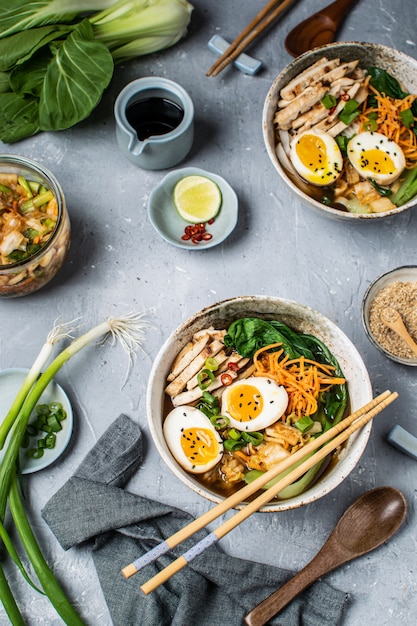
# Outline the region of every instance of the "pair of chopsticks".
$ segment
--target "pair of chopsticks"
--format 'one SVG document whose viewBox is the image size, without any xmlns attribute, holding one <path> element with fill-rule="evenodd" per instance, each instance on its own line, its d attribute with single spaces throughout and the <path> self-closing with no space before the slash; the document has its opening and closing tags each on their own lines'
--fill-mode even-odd
<svg viewBox="0 0 417 626">
<path fill-rule="evenodd" d="M 221 55 L 207 72 L 205 76 L 216 76 L 230 63 L 253 41 L 296 0 L 270 0 L 267 4 L 229 46 L 225 52 Z"/>
<path fill-rule="evenodd" d="M 190 561 L 203 552 L 276 496 L 286 487 L 295 481 L 309 469 L 328 455 L 343 443 L 356 431 L 366 424 L 398 397 L 397 391 L 392 393 L 387 390 L 353 413 L 270 470 L 193 521 L 132 563 L 123 568 L 122 573 L 127 579 L 156 559 L 187 539 L 224 513 L 242 502 L 284 471 L 295 466 L 293 470 L 266 490 L 193 547 L 142 585 L 141 589 L 146 594 L 150 593 L 187 565 Z"/>
</svg>

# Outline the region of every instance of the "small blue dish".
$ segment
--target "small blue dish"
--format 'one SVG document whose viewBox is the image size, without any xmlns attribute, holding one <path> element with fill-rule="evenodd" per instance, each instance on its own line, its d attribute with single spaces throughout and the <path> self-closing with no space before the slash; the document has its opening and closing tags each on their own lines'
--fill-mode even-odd
<svg viewBox="0 0 417 626">
<path fill-rule="evenodd" d="M 30 474 L 46 468 L 57 460 L 65 450 L 70 441 L 73 429 L 73 413 L 70 401 L 66 393 L 59 384 L 52 380 L 47 386 L 37 404 L 48 404 L 51 402 L 57 402 L 61 403 L 66 413 L 66 418 L 61 422 L 62 430 L 57 433 L 56 443 L 53 449 L 45 449 L 43 456 L 38 459 L 32 458 L 27 455 L 27 449 L 21 448 L 20 454 L 20 465 L 22 474 Z M 10 408 L 14 400 L 24 381 L 29 370 L 24 368 L 11 368 L 0 371 L 0 410 L 4 417 Z M 29 421 L 30 424 L 34 419 L 36 412 L 34 411 Z M 0 460 L 3 456 L 5 451 L 0 451 Z M 34 437 L 32 444 L 37 440 Z"/>
<path fill-rule="evenodd" d="M 236 194 L 229 184 L 220 176 L 195 167 L 188 167 L 169 172 L 151 192 L 148 203 L 149 218 L 154 228 L 164 240 L 175 246 L 190 250 L 203 250 L 217 245 L 224 241 L 231 233 L 237 224 L 238 212 L 238 200 Z M 219 213 L 212 224 L 207 226 L 207 231 L 212 235 L 211 239 L 194 244 L 191 240 L 184 241 L 182 237 L 188 223 L 178 214 L 173 201 L 173 193 L 176 183 L 181 179 L 190 175 L 198 175 L 205 176 L 217 183 L 221 190 L 222 196 L 222 204 Z"/>
</svg>

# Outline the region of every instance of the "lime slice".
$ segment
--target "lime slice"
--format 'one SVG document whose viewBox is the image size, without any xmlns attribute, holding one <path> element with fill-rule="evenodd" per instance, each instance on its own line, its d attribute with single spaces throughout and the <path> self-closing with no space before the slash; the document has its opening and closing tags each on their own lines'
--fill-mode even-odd
<svg viewBox="0 0 417 626">
<path fill-rule="evenodd" d="M 216 217 L 220 209 L 222 202 L 222 196 L 220 188 L 214 181 L 207 177 L 199 175 L 189 175 L 179 180 L 174 189 L 174 203 L 178 212 L 183 219 L 190 223 L 197 223 L 206 222 Z"/>
</svg>

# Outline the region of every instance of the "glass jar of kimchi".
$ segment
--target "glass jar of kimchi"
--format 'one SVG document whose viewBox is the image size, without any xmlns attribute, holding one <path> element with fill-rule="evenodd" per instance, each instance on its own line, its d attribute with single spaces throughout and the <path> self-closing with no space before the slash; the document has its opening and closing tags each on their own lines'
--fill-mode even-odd
<svg viewBox="0 0 417 626">
<path fill-rule="evenodd" d="M 62 267 L 70 247 L 70 224 L 63 192 L 55 176 L 42 165 L 24 157 L 13 155 L 0 155 L 0 297 L 11 298 L 29 294 L 39 289 L 52 279 Z"/>
</svg>

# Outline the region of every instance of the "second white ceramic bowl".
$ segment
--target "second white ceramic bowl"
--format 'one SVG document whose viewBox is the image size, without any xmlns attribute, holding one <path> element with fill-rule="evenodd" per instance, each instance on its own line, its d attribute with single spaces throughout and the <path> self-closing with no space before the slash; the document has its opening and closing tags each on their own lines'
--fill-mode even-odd
<svg viewBox="0 0 417 626">
<path fill-rule="evenodd" d="M 300 56 L 291 62 L 275 79 L 268 93 L 264 104 L 263 115 L 263 135 L 267 152 L 279 176 L 277 183 L 281 180 L 303 202 L 305 206 L 324 216 L 336 219 L 348 221 L 377 220 L 404 212 L 417 203 L 417 196 L 407 203 L 391 211 L 367 214 L 359 214 L 341 210 L 328 206 L 310 196 L 302 186 L 301 180 L 293 176 L 283 167 L 277 156 L 276 151 L 277 140 L 273 121 L 281 89 L 300 73 L 324 56 L 330 59 L 339 58 L 343 61 L 350 61 L 359 59 L 361 67 L 366 68 L 370 66 L 380 67 L 391 73 L 411 93 L 417 93 L 417 61 L 403 53 L 380 44 L 352 42 L 338 42 L 316 48 Z"/>
</svg>

